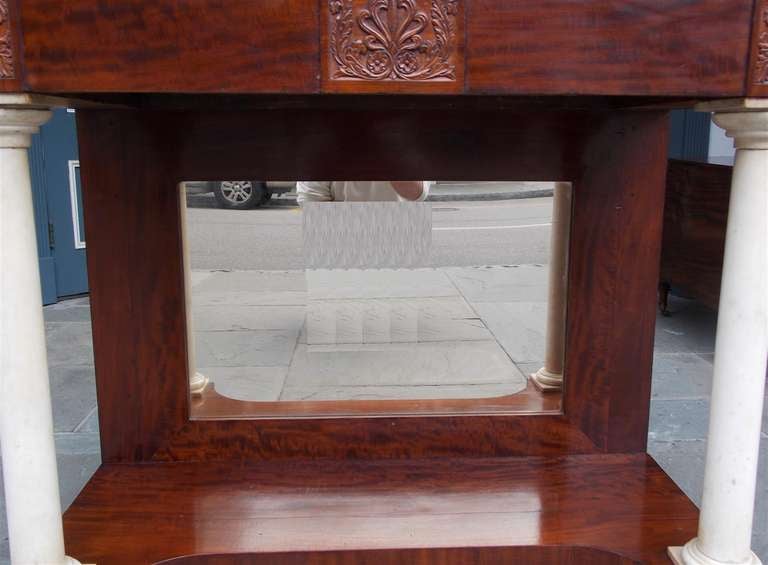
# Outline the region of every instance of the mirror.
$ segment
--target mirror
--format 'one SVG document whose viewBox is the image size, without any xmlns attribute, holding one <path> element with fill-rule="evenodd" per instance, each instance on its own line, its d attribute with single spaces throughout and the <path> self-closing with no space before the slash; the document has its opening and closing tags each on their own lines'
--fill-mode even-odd
<svg viewBox="0 0 768 565">
<path fill-rule="evenodd" d="M 565 296 L 571 188 L 569 183 L 386 181 L 190 181 L 180 185 L 185 260 L 192 413 L 195 418 L 512 411 L 540 412 L 559 411 L 564 349 Z"/>
</svg>

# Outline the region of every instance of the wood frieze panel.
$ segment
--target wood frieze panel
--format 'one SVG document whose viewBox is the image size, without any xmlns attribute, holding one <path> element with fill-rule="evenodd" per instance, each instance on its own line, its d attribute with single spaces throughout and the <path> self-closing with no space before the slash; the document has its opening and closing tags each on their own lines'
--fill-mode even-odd
<svg viewBox="0 0 768 565">
<path fill-rule="evenodd" d="M 322 47 L 325 59 L 323 65 L 325 89 L 333 91 L 385 91 L 418 90 L 455 92 L 463 89 L 463 9 L 460 0 L 326 0 L 326 23 L 322 41 Z"/>
<path fill-rule="evenodd" d="M 0 79 L 11 79 L 15 78 L 15 69 L 10 17 L 8 0 L 0 0 Z"/>
<path fill-rule="evenodd" d="M 768 89 L 768 1 L 765 0 L 757 6 L 755 27 L 754 50 L 754 60 L 752 72 L 752 84 Z"/>
</svg>

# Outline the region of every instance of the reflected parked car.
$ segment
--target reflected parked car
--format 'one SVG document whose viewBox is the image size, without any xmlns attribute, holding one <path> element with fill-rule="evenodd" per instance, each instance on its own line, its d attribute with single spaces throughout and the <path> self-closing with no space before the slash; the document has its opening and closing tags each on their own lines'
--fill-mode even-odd
<svg viewBox="0 0 768 565">
<path fill-rule="evenodd" d="M 247 209 L 260 206 L 269 201 L 272 196 L 289 192 L 295 189 L 296 182 L 282 181 L 262 181 L 242 180 L 238 181 L 229 180 L 225 181 L 191 181 L 185 182 L 187 194 L 200 194 L 213 193 L 216 201 L 220 207 L 230 209 Z"/>
</svg>

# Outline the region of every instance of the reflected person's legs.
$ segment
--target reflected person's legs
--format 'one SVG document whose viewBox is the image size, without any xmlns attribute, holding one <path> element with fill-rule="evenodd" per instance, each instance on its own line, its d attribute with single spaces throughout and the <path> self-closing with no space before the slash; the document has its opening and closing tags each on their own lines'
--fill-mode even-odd
<svg viewBox="0 0 768 565">
<path fill-rule="evenodd" d="M 555 185 L 553 197 L 552 229 L 550 247 L 550 264 L 548 290 L 548 305 L 545 358 L 544 366 L 530 376 L 532 381 L 541 391 L 558 391 L 562 389 L 564 359 L 568 252 L 572 196 L 572 189 L 570 183 L 560 182 Z"/>
</svg>

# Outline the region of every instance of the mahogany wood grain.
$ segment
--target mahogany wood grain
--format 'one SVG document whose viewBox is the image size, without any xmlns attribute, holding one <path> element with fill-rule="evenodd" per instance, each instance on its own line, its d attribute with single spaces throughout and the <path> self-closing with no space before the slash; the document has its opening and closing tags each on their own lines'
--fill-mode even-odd
<svg viewBox="0 0 768 565">
<path fill-rule="evenodd" d="M 753 26 L 749 57 L 747 83 L 747 95 L 755 97 L 768 96 L 768 0 L 755 0 L 755 7 L 753 19 Z"/>
<path fill-rule="evenodd" d="M 187 413 L 187 395 L 179 392 L 179 375 L 187 371 L 187 353 L 185 335 L 184 298 L 179 279 L 182 268 L 179 234 L 179 207 L 175 192 L 174 169 L 162 137 L 163 125 L 124 119 L 126 113 L 78 111 L 77 115 L 81 178 L 83 186 L 83 205 L 86 230 L 93 238 L 88 243 L 89 288 L 93 331 L 94 358 L 99 376 L 96 383 L 100 412 L 102 458 L 107 462 L 118 452 L 123 459 L 142 460 L 160 447 L 167 426 L 177 426 Z"/>
<path fill-rule="evenodd" d="M 38 92 L 278 92 L 317 92 L 319 83 L 318 39 L 319 35 L 318 2 L 287 0 L 265 2 L 248 0 L 74 0 L 22 0 L 23 33 L 28 88 Z"/>
<path fill-rule="evenodd" d="M 698 510 L 646 454 L 547 458 L 443 459 L 408 461 L 313 461 L 241 463 L 187 463 L 102 466 L 64 515 L 66 551 L 83 562 L 138 565 L 175 557 L 201 554 L 372 549 L 520 546 L 582 546 L 604 550 L 644 563 L 666 563 L 666 546 L 680 545 L 695 535 Z M 591 564 L 596 562 L 576 559 L 565 563 Z"/>
<path fill-rule="evenodd" d="M 732 167 L 715 164 L 670 160 L 668 167 L 667 188 L 665 201 L 660 280 L 667 283 L 681 291 L 688 297 L 694 298 L 712 309 L 718 308 L 731 184 Z"/>
<path fill-rule="evenodd" d="M 718 96 L 741 96 L 744 90 L 753 0 L 590 0 L 467 0 L 467 92 L 533 94 L 606 94 Z"/>
<path fill-rule="evenodd" d="M 105 462 L 294 458 L 298 457 L 391 458 L 466 456 L 547 455 L 601 451 L 642 451 L 645 447 L 663 180 L 666 118 L 663 112 L 513 112 L 502 110 L 469 111 L 283 110 L 266 111 L 206 112 L 83 110 L 78 113 L 86 234 L 91 242 L 88 253 L 103 458 Z M 217 421 L 190 420 L 187 387 L 186 342 L 176 183 L 182 180 L 227 178 L 326 178 L 330 179 L 413 178 L 489 180 L 574 180 L 575 187 L 564 403 L 564 414 L 490 413 L 480 405 L 453 407 L 450 414 L 425 416 L 386 404 L 370 416 L 342 417 L 337 413 L 314 418 L 307 417 Z M 255 126 L 267 136 L 253 134 Z"/>
<path fill-rule="evenodd" d="M 568 313 L 565 367 L 565 412 L 577 420 L 580 428 L 602 449 L 613 451 L 645 451 L 649 410 L 656 295 L 664 199 L 667 147 L 667 115 L 658 113 L 640 114 L 632 116 L 615 116 L 602 122 L 580 151 L 581 174 L 574 184 L 574 206 L 569 256 Z"/>
<path fill-rule="evenodd" d="M 592 548 L 572 546 L 513 546 L 509 547 L 448 548 L 368 550 L 325 551 L 259 554 L 255 553 L 231 555 L 226 554 L 181 557 L 161 562 L 157 565 L 481 565 L 485 564 L 510 565 L 631 565 L 639 562 L 607 551 Z"/>
<path fill-rule="evenodd" d="M 218 92 L 308 93 L 321 91 L 413 93 L 424 92 L 462 92 L 554 95 L 587 94 L 647 96 L 731 97 L 745 95 L 749 55 L 754 0 L 644 0 L 627 3 L 621 0 L 464 0 L 455 3 L 455 41 L 449 59 L 456 69 L 454 79 L 413 81 L 381 80 L 333 80 L 330 59 L 329 27 L 331 2 L 327 0 L 264 2 L 245 0 L 69 0 L 25 0 L 20 4 L 26 79 L 11 87 L 43 93 Z M 431 13 L 431 2 L 417 0 L 416 7 L 427 16 Z M 764 86 L 751 86 L 751 95 L 764 94 Z M 757 42 L 752 41 L 752 61 L 757 55 Z M 355 0 L 357 15 L 364 3 Z M 430 24 L 422 35 L 432 37 Z"/>
</svg>

